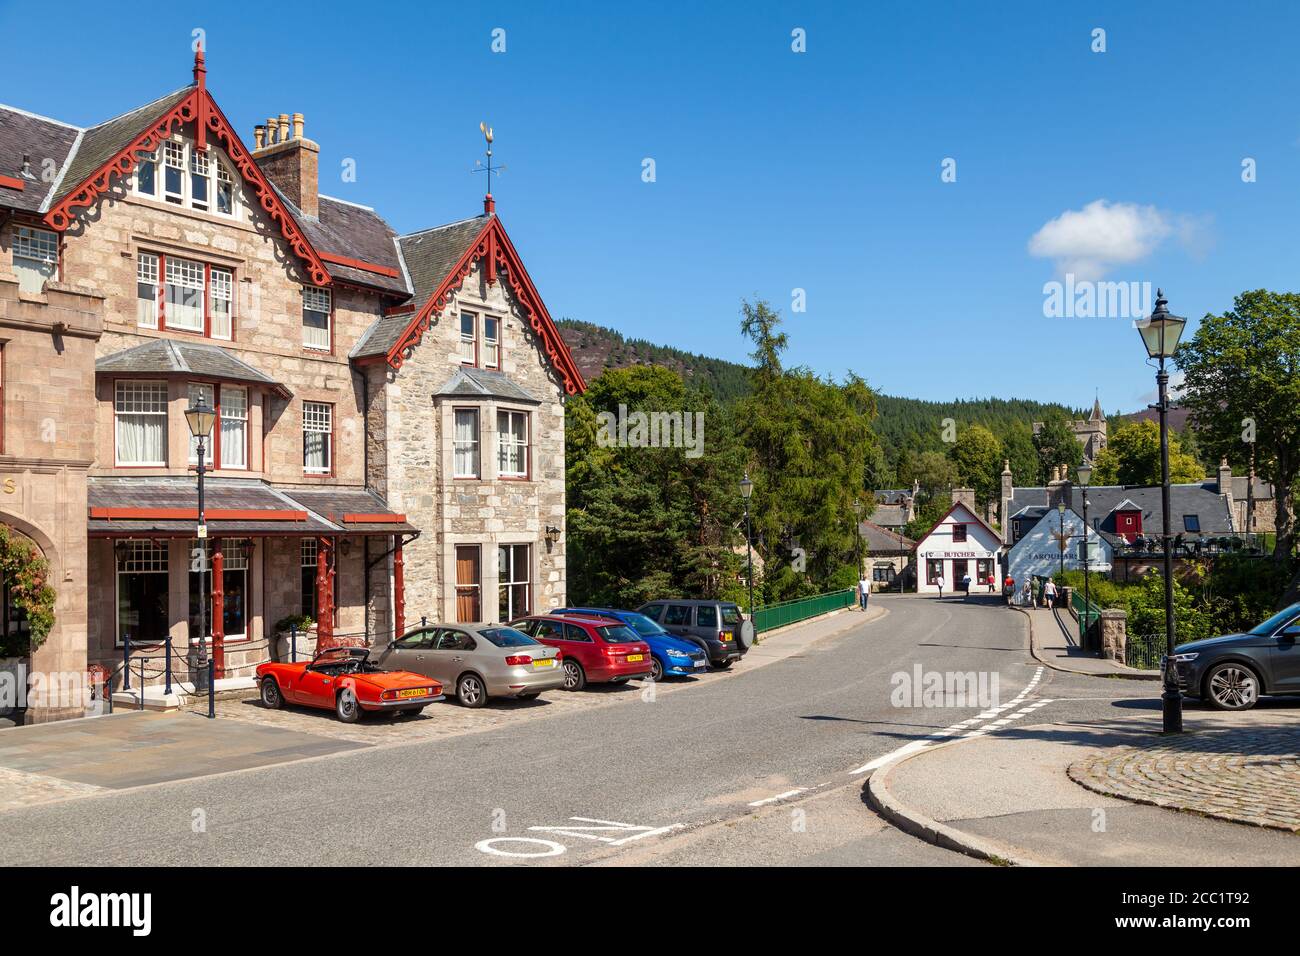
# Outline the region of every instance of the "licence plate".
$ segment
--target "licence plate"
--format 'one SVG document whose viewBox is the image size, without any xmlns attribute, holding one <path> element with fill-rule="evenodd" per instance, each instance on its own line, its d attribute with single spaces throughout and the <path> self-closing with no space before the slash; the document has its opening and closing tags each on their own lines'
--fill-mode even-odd
<svg viewBox="0 0 1300 956">
<path fill-rule="evenodd" d="M 626 660 L 629 662 L 639 662 L 644 660 L 644 655 L 640 654 L 632 654 L 627 656 Z"/>
<path fill-rule="evenodd" d="M 728 642 L 732 640 L 732 635 L 728 633 L 721 634 L 721 640 L 724 642 Z"/>
<path fill-rule="evenodd" d="M 706 660 L 701 659 L 695 661 L 693 666 L 698 669 L 701 668 L 706 668 L 708 665 Z"/>
<path fill-rule="evenodd" d="M 428 688 L 417 688 L 411 689 L 398 690 L 397 698 L 409 698 L 426 696 L 428 693 Z"/>
<path fill-rule="evenodd" d="M 547 658 L 532 661 L 532 665 L 535 669 L 552 668 L 555 666 L 555 658 Z"/>
</svg>

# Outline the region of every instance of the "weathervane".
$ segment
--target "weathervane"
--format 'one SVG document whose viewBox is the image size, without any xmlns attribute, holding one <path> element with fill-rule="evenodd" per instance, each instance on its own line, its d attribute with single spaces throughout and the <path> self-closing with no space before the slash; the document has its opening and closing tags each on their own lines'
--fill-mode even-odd
<svg viewBox="0 0 1300 956">
<path fill-rule="evenodd" d="M 487 196 L 491 198 L 491 181 L 493 172 L 501 173 L 507 168 L 503 166 L 493 166 L 492 159 L 493 155 L 492 146 L 494 138 L 494 133 L 492 128 L 481 122 L 480 129 L 483 134 L 487 144 L 486 155 L 486 165 L 482 160 L 476 161 L 476 165 L 472 172 L 487 172 Z"/>
</svg>

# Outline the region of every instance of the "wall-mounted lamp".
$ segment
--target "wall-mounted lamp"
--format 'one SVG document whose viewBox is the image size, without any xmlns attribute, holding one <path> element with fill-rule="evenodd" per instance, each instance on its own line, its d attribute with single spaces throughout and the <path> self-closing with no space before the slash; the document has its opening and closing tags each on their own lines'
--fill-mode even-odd
<svg viewBox="0 0 1300 956">
<path fill-rule="evenodd" d="M 561 532 L 559 528 L 553 526 L 547 525 L 544 533 L 546 541 L 551 545 L 555 544 L 560 536 Z"/>
</svg>

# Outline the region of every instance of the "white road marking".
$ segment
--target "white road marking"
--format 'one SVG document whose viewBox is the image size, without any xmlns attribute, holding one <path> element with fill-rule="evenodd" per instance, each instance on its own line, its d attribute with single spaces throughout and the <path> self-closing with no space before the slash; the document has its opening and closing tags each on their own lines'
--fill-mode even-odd
<svg viewBox="0 0 1300 956">
<path fill-rule="evenodd" d="M 884 765 L 926 749 L 947 737 L 956 736 L 966 739 L 984 736 L 991 730 L 1002 729 L 1012 721 L 1032 713 L 1052 701 L 1044 698 L 1025 705 L 1026 699 L 1040 682 L 1045 668 L 1038 666 L 1029 682 L 1016 697 L 1006 703 L 907 744 L 848 772 L 852 776 L 876 770 Z M 1016 707 L 1020 709 L 985 726 L 967 730 L 973 725 L 994 718 L 1005 711 Z"/>
<path fill-rule="evenodd" d="M 684 827 L 684 823 L 657 827 L 643 826 L 583 817 L 571 817 L 570 820 L 585 824 L 595 824 L 591 826 L 532 826 L 527 829 L 533 832 L 541 832 L 602 842 L 617 846 Z M 610 832 L 631 834 L 618 839 L 605 835 Z"/>
<path fill-rule="evenodd" d="M 751 802 L 747 805 L 753 807 L 757 807 L 776 802 L 795 796 L 801 793 L 806 792 L 808 788 L 796 788 L 771 797 Z"/>
<path fill-rule="evenodd" d="M 499 837 L 481 841 L 475 844 L 475 848 L 486 854 L 519 858 L 536 858 L 557 856 L 566 852 L 566 847 L 561 844 L 551 841 L 533 838 L 515 837 Z M 543 848 L 541 852 L 514 852 L 501 849 L 494 845 L 499 843 L 508 843 L 529 844 L 535 846 L 539 845 Z"/>
</svg>

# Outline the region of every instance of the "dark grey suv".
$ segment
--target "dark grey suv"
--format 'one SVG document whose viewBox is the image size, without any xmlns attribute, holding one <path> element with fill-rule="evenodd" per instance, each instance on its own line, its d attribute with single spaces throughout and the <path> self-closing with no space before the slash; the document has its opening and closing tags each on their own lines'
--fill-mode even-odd
<svg viewBox="0 0 1300 956">
<path fill-rule="evenodd" d="M 1261 695 L 1300 695 L 1300 602 L 1285 609 L 1246 633 L 1221 636 L 1176 645 L 1174 656 L 1181 686 L 1188 695 L 1202 698 L 1211 708 L 1222 710 L 1245 710 L 1253 707 Z M 1162 658 L 1162 673 L 1168 660 Z"/>
<path fill-rule="evenodd" d="M 670 633 L 696 644 L 707 653 L 711 665 L 720 669 L 726 669 L 745 654 L 753 643 L 754 631 L 752 622 L 745 618 L 738 605 L 726 601 L 673 599 L 653 601 L 639 608 L 638 612 L 651 618 Z"/>
</svg>

